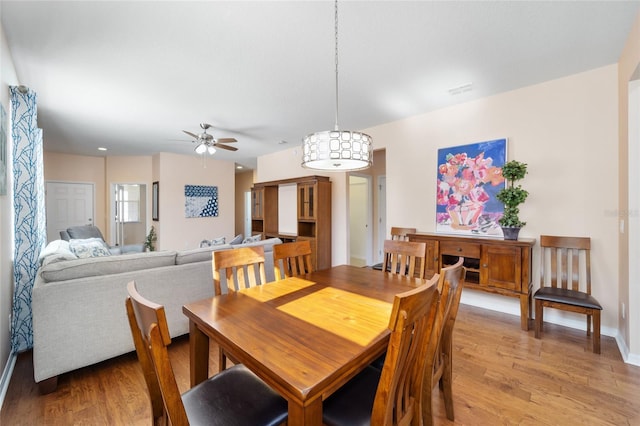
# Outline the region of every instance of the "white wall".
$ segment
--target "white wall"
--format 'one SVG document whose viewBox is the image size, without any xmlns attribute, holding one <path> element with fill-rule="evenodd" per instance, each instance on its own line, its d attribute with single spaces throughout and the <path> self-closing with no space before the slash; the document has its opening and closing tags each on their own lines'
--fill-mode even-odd
<svg viewBox="0 0 640 426">
<path fill-rule="evenodd" d="M 530 172 L 521 183 L 531 194 L 521 209 L 521 218 L 529 224 L 521 231 L 521 236 L 538 238 L 542 234 L 588 236 L 592 238 L 593 257 L 592 262 L 593 293 L 604 306 L 602 323 L 604 334 L 615 334 L 617 327 L 618 274 L 617 219 L 617 67 L 613 65 L 405 119 L 364 130 L 373 137 L 375 149 L 386 148 L 387 204 L 387 224 L 399 223 L 426 232 L 435 230 L 435 187 L 437 150 L 441 148 L 506 137 L 508 141 L 508 158 L 528 163 Z M 333 176 L 333 264 L 346 263 L 348 232 L 347 196 L 344 177 L 339 174 Z M 258 158 L 258 174 L 261 181 L 305 175 L 300 165 L 299 147 Z M 519 315 L 518 299 L 464 291 L 463 301 Z M 551 312 L 544 319 L 584 328 L 584 316 Z M 536 244 L 533 268 L 534 290 L 538 285 L 538 248 Z"/>
<path fill-rule="evenodd" d="M 224 236 L 229 241 L 235 236 L 235 170 L 233 162 L 219 161 L 208 156 L 204 165 L 200 156 L 192 155 L 188 156 L 168 153 L 161 153 L 156 156 L 158 160 L 158 170 L 153 170 L 154 180 L 159 180 L 159 222 L 152 222 L 158 232 L 157 250 L 176 250 L 197 248 L 203 239 L 212 239 Z M 184 189 L 185 185 L 206 185 L 218 187 L 219 217 L 185 218 L 185 200 Z"/>
<path fill-rule="evenodd" d="M 8 182 L 7 195 L 0 197 L 0 368 L 4 370 L 10 353 L 9 315 L 11 311 L 13 292 L 13 277 L 12 272 L 13 254 L 12 205 L 11 194 L 13 194 L 11 173 L 7 173 Z M 10 51 L 7 45 L 5 34 L 0 23 L 0 101 L 7 114 L 7 153 L 10 158 L 11 147 L 9 123 L 10 106 L 9 101 L 9 86 L 19 84 Z"/>
</svg>

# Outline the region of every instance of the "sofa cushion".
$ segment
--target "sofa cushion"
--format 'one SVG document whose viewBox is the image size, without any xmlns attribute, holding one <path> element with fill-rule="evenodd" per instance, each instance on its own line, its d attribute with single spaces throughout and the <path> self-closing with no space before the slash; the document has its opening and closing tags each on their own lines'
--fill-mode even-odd
<svg viewBox="0 0 640 426">
<path fill-rule="evenodd" d="M 217 250 L 221 250 L 228 249 L 232 248 L 230 244 L 220 244 L 207 247 L 199 248 L 195 249 L 178 251 L 176 257 L 175 263 L 178 265 L 196 262 L 207 261 L 212 261 L 212 252 Z"/>
<path fill-rule="evenodd" d="M 72 239 L 69 242 L 70 251 L 79 258 L 89 258 L 107 256 L 111 254 L 108 247 L 104 241 L 100 238 Z"/>
<path fill-rule="evenodd" d="M 41 268 L 40 273 L 45 282 L 61 281 L 92 276 L 106 275 L 173 265 L 175 264 L 176 255 L 176 251 L 160 251 L 154 252 L 128 254 L 73 260 L 45 265 Z"/>
</svg>

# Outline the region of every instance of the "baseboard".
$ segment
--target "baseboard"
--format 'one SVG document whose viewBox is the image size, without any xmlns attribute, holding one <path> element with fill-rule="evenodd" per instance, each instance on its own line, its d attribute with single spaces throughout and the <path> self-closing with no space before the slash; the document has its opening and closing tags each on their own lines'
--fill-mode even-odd
<svg viewBox="0 0 640 426">
<path fill-rule="evenodd" d="M 17 353 L 11 352 L 8 359 L 0 379 L 0 409 L 2 408 L 4 401 L 9 385 L 15 365 L 17 358 Z"/>
</svg>

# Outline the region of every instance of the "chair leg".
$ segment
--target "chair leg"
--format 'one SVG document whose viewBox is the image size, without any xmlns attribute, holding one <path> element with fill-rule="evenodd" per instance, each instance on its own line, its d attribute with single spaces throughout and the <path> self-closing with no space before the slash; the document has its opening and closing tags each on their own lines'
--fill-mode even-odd
<svg viewBox="0 0 640 426">
<path fill-rule="evenodd" d="M 423 426 L 433 426 L 434 422 L 433 422 L 432 399 L 432 392 L 434 383 L 429 379 L 425 376 L 423 387 L 421 408 L 422 410 Z M 430 375 L 432 373 L 427 373 Z"/>
<path fill-rule="evenodd" d="M 591 314 L 587 314 L 586 317 L 586 332 L 587 336 L 590 336 L 591 334 L 591 326 L 592 316 Z"/>
<path fill-rule="evenodd" d="M 593 352 L 599 354 L 601 353 L 600 338 L 601 334 L 600 332 L 600 328 L 601 310 L 594 310 L 593 313 Z"/>
<path fill-rule="evenodd" d="M 539 300 L 535 300 L 535 338 L 539 339 L 542 331 L 543 325 L 543 306 L 541 301 Z"/>
<path fill-rule="evenodd" d="M 452 389 L 452 345 L 449 341 L 449 347 L 445 349 L 444 360 L 443 359 L 444 364 L 442 376 L 440 379 L 441 388 L 443 392 L 446 414 L 447 419 L 454 422 L 454 411 Z"/>
</svg>

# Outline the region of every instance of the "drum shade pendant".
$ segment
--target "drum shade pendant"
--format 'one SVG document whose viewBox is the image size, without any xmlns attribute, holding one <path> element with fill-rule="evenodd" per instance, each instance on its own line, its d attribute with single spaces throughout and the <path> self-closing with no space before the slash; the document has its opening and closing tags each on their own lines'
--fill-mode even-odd
<svg viewBox="0 0 640 426">
<path fill-rule="evenodd" d="M 355 131 L 339 130 L 338 121 L 338 6 L 336 0 L 335 5 L 335 122 L 334 130 L 311 133 L 303 138 L 303 151 L 302 166 L 306 168 L 327 171 L 352 171 L 366 169 L 372 165 L 372 138 L 367 134 Z"/>
</svg>

